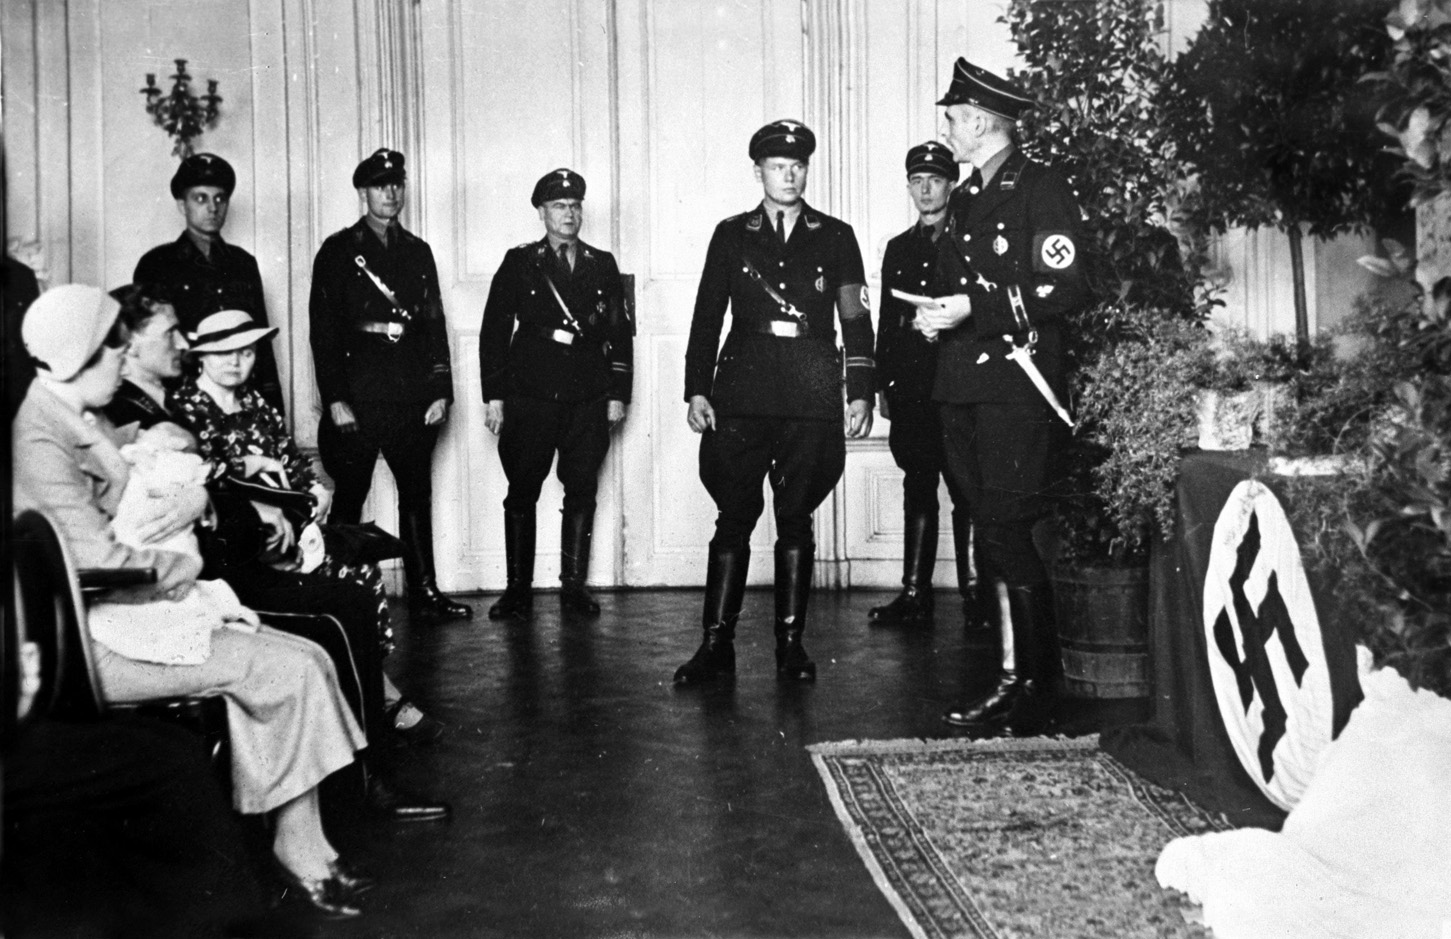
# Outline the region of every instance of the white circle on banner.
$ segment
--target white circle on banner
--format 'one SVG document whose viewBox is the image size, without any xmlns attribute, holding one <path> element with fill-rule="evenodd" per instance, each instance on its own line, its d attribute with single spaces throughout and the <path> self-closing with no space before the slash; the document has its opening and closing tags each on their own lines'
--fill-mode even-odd
<svg viewBox="0 0 1451 939">
<path fill-rule="evenodd" d="M 1076 255 L 1076 248 L 1071 238 L 1061 234 L 1051 234 L 1043 241 L 1040 254 L 1043 262 L 1047 267 L 1056 270 L 1066 268 L 1074 262 Z"/>
<path fill-rule="evenodd" d="M 1312 775 L 1321 750 L 1333 739 L 1334 704 L 1320 625 L 1295 538 L 1286 515 L 1272 491 L 1256 480 L 1245 480 L 1234 488 L 1216 520 L 1203 590 L 1203 621 L 1211 678 L 1222 722 L 1245 771 L 1271 801 L 1287 811 L 1298 802 Z"/>
</svg>

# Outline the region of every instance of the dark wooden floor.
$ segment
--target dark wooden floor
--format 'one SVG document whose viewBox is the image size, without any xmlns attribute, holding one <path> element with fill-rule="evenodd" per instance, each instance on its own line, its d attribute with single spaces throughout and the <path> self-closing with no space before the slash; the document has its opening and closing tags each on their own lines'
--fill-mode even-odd
<svg viewBox="0 0 1451 939">
<path fill-rule="evenodd" d="M 446 738 L 433 748 L 406 750 L 398 779 L 453 802 L 455 817 L 445 825 L 367 826 L 334 833 L 349 853 L 371 866 L 383 879 L 361 921 L 326 929 L 324 935 L 380 937 L 903 937 L 909 935 L 876 887 L 839 824 L 805 747 L 817 741 L 947 736 L 938 716 L 976 664 L 990 662 L 995 651 L 963 633 L 956 596 L 942 591 L 936 626 L 913 629 L 868 627 L 866 610 L 891 596 L 882 592 L 816 593 L 806 642 L 820 669 L 814 686 L 779 684 L 774 675 L 770 593 L 751 592 L 738 630 L 738 678 L 727 687 L 676 690 L 670 676 L 699 643 L 699 590 L 601 593 L 605 613 L 595 621 L 561 617 L 554 594 L 540 594 L 533 623 L 500 625 L 484 616 L 492 597 L 473 598 L 476 620 L 416 630 L 404 625 L 390 671 L 407 693 L 450 726 Z M 1126 709 L 1074 706 L 1064 713 L 1069 732 L 1086 732 L 1125 715 Z"/>
</svg>

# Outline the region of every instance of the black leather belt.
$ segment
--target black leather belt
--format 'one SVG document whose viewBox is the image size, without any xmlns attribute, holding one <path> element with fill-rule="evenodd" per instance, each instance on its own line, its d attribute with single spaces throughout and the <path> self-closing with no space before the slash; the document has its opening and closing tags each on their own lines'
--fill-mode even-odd
<svg viewBox="0 0 1451 939">
<path fill-rule="evenodd" d="M 544 326 L 532 326 L 524 327 L 527 333 L 553 342 L 562 345 L 569 346 L 574 344 L 581 337 L 577 333 L 563 329 L 551 329 Z"/>
<path fill-rule="evenodd" d="M 381 335 L 390 342 L 395 343 L 402 339 L 406 331 L 406 324 L 392 321 L 366 321 L 357 323 L 357 328 L 361 331 Z"/>
</svg>

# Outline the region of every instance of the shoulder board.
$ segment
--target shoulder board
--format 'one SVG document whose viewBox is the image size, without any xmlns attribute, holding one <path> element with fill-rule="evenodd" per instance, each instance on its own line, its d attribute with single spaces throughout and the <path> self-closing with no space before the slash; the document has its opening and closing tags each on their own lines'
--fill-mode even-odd
<svg viewBox="0 0 1451 939">
<path fill-rule="evenodd" d="M 526 250 L 535 245 L 535 242 L 524 242 L 517 245 L 511 250 L 521 251 Z"/>
</svg>

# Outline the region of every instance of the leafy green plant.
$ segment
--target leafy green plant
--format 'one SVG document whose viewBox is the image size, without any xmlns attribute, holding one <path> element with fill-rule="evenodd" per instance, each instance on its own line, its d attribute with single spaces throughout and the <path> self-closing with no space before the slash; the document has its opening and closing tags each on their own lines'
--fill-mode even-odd
<svg viewBox="0 0 1451 939">
<path fill-rule="evenodd" d="M 1364 265 L 1392 279 L 1401 290 L 1383 295 L 1372 329 L 1386 374 L 1400 376 L 1383 419 L 1372 418 L 1361 453 L 1364 473 L 1342 486 L 1342 542 L 1327 537 L 1326 557 L 1349 574 L 1349 581 L 1375 609 L 1364 620 L 1364 637 L 1379 662 L 1395 668 L 1414 685 L 1451 698 L 1451 316 L 1451 286 L 1445 245 L 1432 240 L 1417 263 L 1392 244 L 1386 258 L 1363 258 Z M 1445 226 L 1451 190 L 1451 0 L 1402 0 L 1386 22 L 1394 46 L 1389 69 L 1366 76 L 1389 100 L 1381 113 L 1383 129 L 1397 140 L 1420 213 Z"/>
<path fill-rule="evenodd" d="M 1254 336 L 1247 329 L 1220 329 L 1215 337 L 1214 368 L 1204 387 L 1216 390 L 1230 392 L 1246 391 L 1261 383 L 1288 383 L 1305 368 L 1307 361 L 1306 350 L 1290 337 L 1277 335 L 1265 340 Z"/>
<path fill-rule="evenodd" d="M 1308 314 L 1304 283 L 1303 236 L 1326 237 L 1383 223 L 1404 205 L 1404 187 L 1399 184 L 1374 129 L 1375 88 L 1359 81 L 1369 71 L 1382 68 L 1389 59 L 1390 41 L 1381 25 L 1386 0 L 1210 0 L 1204 27 L 1168 70 L 1161 100 L 1166 133 L 1198 179 L 1199 219 L 1216 229 L 1274 227 L 1288 236 L 1294 273 L 1297 337 L 1308 340 Z"/>
<path fill-rule="evenodd" d="M 1185 389 L 1204 386 L 1215 371 L 1215 355 L 1204 328 L 1196 322 L 1165 316 L 1161 310 L 1145 304 L 1119 302 L 1100 308 L 1101 321 L 1113 339 L 1082 372 L 1080 417 L 1090 429 L 1087 440 L 1102 456 L 1089 470 L 1089 485 L 1080 491 L 1099 511 L 1091 513 L 1093 529 L 1069 540 L 1069 560 L 1085 560 L 1073 554 L 1090 534 L 1100 552 L 1118 564 L 1145 557 L 1155 532 L 1167 533 L 1173 528 L 1173 493 L 1183 449 L 1193 444 L 1197 427 L 1195 397 Z"/>
<path fill-rule="evenodd" d="M 1418 207 L 1451 188 L 1451 98 L 1451 75 L 1446 66 L 1446 56 L 1451 34 L 1451 5 L 1443 0 L 1402 0 L 1386 20 L 1386 31 L 1394 44 L 1387 69 L 1366 73 L 1361 80 L 1390 97 L 1379 115 L 1381 129 L 1400 143 L 1391 152 L 1403 159 L 1402 173 L 1412 182 L 1411 204 Z"/>
<path fill-rule="evenodd" d="M 1164 27 L 1162 2 L 1139 0 L 1012 0 L 1004 16 L 1025 65 L 1011 75 L 1039 105 L 1021 117 L 1019 139 L 1025 153 L 1066 173 L 1083 208 L 1087 274 L 1092 294 L 1099 300 L 1150 303 L 1180 315 L 1193 316 L 1199 242 L 1178 243 L 1170 227 L 1183 195 L 1172 139 L 1166 134 L 1157 99 L 1169 68 L 1158 41 Z"/>
</svg>

